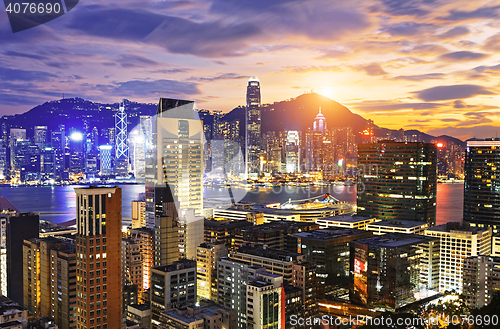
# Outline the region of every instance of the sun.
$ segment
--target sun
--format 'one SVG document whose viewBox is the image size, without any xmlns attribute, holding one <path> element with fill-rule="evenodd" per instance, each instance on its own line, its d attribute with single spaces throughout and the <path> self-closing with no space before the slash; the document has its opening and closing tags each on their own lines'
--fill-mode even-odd
<svg viewBox="0 0 500 329">
<path fill-rule="evenodd" d="M 314 90 L 315 92 L 328 98 L 333 99 L 335 95 L 335 91 L 333 87 L 327 86 L 321 86 L 323 87 L 315 88 Z"/>
</svg>

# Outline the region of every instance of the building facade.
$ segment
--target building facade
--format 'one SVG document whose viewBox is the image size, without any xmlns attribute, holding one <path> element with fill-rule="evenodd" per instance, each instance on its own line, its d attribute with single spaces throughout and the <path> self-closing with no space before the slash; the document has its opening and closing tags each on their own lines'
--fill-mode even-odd
<svg viewBox="0 0 500 329">
<path fill-rule="evenodd" d="M 494 294 L 500 292 L 500 257 L 493 257 L 485 255 L 467 257 L 464 261 L 463 272 L 463 292 L 467 306 L 472 309 L 475 308 L 480 308 L 490 303 Z"/>
<path fill-rule="evenodd" d="M 357 196 L 357 213 L 361 216 L 372 216 L 384 220 L 408 220 L 428 222 L 432 227 L 436 223 L 437 159 L 437 149 L 434 144 L 424 143 L 401 143 L 390 141 L 381 141 L 376 143 L 358 144 L 358 173 Z"/>
<path fill-rule="evenodd" d="M 251 77 L 248 81 L 246 99 L 246 147 L 247 177 L 257 178 L 260 173 L 260 163 L 261 141 L 261 104 L 260 81 L 255 77 Z"/>
<path fill-rule="evenodd" d="M 76 241 L 77 263 L 76 269 L 77 273 L 77 328 L 111 329 L 122 327 L 122 265 L 121 261 L 122 231 L 122 200 L 121 189 L 117 187 L 89 187 L 87 188 L 75 188 L 77 204 L 77 213 L 76 224 L 77 228 Z"/>
<path fill-rule="evenodd" d="M 467 141 L 465 164 L 464 207 L 464 220 L 470 222 L 471 226 L 482 227 L 491 226 L 495 234 L 500 231 L 500 192 L 498 188 L 500 184 L 500 177 L 498 174 L 498 168 L 500 168 L 500 138 L 495 140 L 473 141 Z"/>
</svg>

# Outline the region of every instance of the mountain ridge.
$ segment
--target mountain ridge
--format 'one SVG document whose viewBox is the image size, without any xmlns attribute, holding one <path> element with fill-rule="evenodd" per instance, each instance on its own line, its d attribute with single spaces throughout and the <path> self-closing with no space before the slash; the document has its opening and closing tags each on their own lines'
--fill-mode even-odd
<svg viewBox="0 0 500 329">
<path fill-rule="evenodd" d="M 397 136 L 397 131 L 376 126 L 372 121 L 352 112 L 345 106 L 325 96 L 315 93 L 306 93 L 290 99 L 263 105 L 261 117 L 262 133 L 269 131 L 297 130 L 305 132 L 309 128 L 319 111 L 324 115 L 329 128 L 351 126 L 356 136 L 366 128 L 371 127 L 376 137 L 383 137 L 390 133 Z M 67 126 L 82 129 L 84 120 L 91 127 L 95 126 L 100 129 L 114 126 L 114 115 L 119 107 L 119 103 L 100 103 L 80 98 L 66 98 L 41 104 L 21 114 L 5 115 L 0 118 L 1 123 L 6 123 L 13 128 L 26 128 L 28 137 L 33 136 L 33 126 L 38 125 L 47 126 L 51 130 L 57 130 L 60 123 Z M 124 100 L 128 115 L 129 127 L 133 127 L 139 123 L 139 115 L 156 115 L 157 103 L 140 103 Z M 444 135 L 436 137 L 416 130 L 405 130 L 405 136 L 419 135 L 420 140 L 427 142 L 435 141 L 446 142 L 452 141 L 457 144 L 466 145 L 461 140 L 451 136 Z M 244 107 L 239 106 L 223 115 L 223 121 L 230 121 L 239 120 L 244 123 L 245 116 Z"/>
</svg>

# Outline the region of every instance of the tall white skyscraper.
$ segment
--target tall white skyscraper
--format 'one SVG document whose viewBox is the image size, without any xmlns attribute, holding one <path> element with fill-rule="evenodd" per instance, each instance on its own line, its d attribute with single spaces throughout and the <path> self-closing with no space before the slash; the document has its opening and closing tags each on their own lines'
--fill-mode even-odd
<svg viewBox="0 0 500 329">
<path fill-rule="evenodd" d="M 292 173 L 300 171 L 300 148 L 299 135 L 298 131 L 288 131 L 287 135 L 286 146 L 286 173 Z"/>
</svg>

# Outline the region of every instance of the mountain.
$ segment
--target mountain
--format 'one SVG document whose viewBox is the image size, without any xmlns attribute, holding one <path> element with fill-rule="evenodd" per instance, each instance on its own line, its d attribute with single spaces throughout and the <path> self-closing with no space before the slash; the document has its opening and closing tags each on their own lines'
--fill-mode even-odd
<svg viewBox="0 0 500 329">
<path fill-rule="evenodd" d="M 26 128 L 28 137 L 33 137 L 33 126 L 47 126 L 49 130 L 58 130 L 59 124 L 64 124 L 67 128 L 74 127 L 81 130 L 85 120 L 90 128 L 96 126 L 99 130 L 103 128 L 114 127 L 115 123 L 114 115 L 119 108 L 119 103 L 106 104 L 93 102 L 79 98 L 69 98 L 48 102 L 35 107 L 24 113 L 11 116 L 3 116 L 0 120 L 0 124 L 4 123 L 8 126 L 15 128 Z M 134 102 L 124 99 L 124 103 L 126 107 L 128 116 L 129 128 L 135 127 L 138 123 L 140 115 L 156 115 L 157 104 L 147 104 Z"/>
<path fill-rule="evenodd" d="M 348 108 L 335 101 L 316 93 L 307 93 L 291 99 L 262 106 L 261 121 L 262 125 L 261 130 L 263 134 L 269 131 L 297 130 L 306 132 L 308 128 L 312 128 L 312 124 L 320 108 L 323 115 L 325 116 L 328 128 L 350 126 L 357 137 L 360 136 L 360 132 L 370 127 L 373 131 L 375 136 L 380 137 L 398 136 L 398 131 L 379 127 L 373 124 L 371 120 L 368 120 L 357 114 L 352 113 Z M 407 130 L 403 133 L 409 137 L 417 135 L 421 141 L 427 142 L 436 141 L 447 143 L 450 142 L 461 145 L 466 145 L 463 141 L 450 136 L 445 135 L 437 137 L 426 134 L 417 130 Z M 245 108 L 240 106 L 227 113 L 224 117 L 224 121 L 230 122 L 236 120 L 245 121 Z"/>
<path fill-rule="evenodd" d="M 294 98 L 262 106 L 262 134 L 271 131 L 298 130 L 305 132 L 310 128 L 320 108 L 322 113 L 325 117 L 329 128 L 350 126 L 357 137 L 366 128 L 371 127 L 376 137 L 398 136 L 398 131 L 376 126 L 371 121 L 351 112 L 348 108 L 324 96 L 314 93 L 307 93 Z M 6 123 L 8 127 L 27 129 L 28 138 L 33 136 L 33 126 L 48 126 L 48 130 L 57 130 L 60 124 L 64 124 L 67 128 L 74 127 L 78 129 L 83 129 L 84 121 L 91 127 L 103 128 L 114 127 L 114 115 L 120 106 L 117 102 L 109 104 L 93 102 L 79 98 L 71 98 L 47 102 L 24 113 L 11 116 L 4 116 L 0 118 L 0 124 Z M 136 126 L 141 115 L 156 115 L 157 103 L 140 103 L 124 100 L 125 105 L 128 116 L 129 130 Z M 419 139 L 426 142 L 437 141 L 446 143 L 451 142 L 461 145 L 466 145 L 461 140 L 448 136 L 441 136 L 435 137 L 416 130 L 407 130 L 404 135 L 408 136 L 417 135 Z M 224 115 L 223 121 L 230 122 L 238 119 L 243 124 L 245 120 L 245 107 L 239 106 Z M 213 122 L 213 116 L 207 111 L 200 110 L 200 116 L 206 124 Z M 245 125 L 241 124 L 242 130 L 241 135 L 244 136 Z"/>
<path fill-rule="evenodd" d="M 280 130 L 284 127 L 288 130 L 297 130 L 305 132 L 308 128 L 312 127 L 312 123 L 320 110 L 325 117 L 328 127 L 340 127 L 351 126 L 356 133 L 368 128 L 370 122 L 359 115 L 353 113 L 346 107 L 324 96 L 314 93 L 307 93 L 292 99 L 287 100 L 268 105 L 264 105 L 262 109 L 262 132 L 273 130 L 275 131 Z"/>
</svg>

